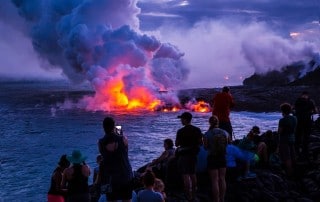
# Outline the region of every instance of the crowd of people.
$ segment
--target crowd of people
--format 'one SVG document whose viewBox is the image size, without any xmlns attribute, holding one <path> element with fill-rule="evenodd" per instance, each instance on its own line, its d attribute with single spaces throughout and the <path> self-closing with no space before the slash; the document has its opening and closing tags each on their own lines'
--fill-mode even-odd
<svg viewBox="0 0 320 202">
<path fill-rule="evenodd" d="M 294 170 L 294 165 L 296 158 L 308 158 L 308 138 L 311 132 L 312 114 L 317 113 L 314 102 L 309 98 L 307 92 L 303 92 L 301 96 L 293 106 L 288 103 L 283 103 L 280 107 L 282 115 L 278 125 L 278 131 L 267 131 L 261 135 L 259 126 L 253 126 L 246 136 L 238 140 L 233 139 L 232 125 L 229 117 L 230 109 L 235 105 L 228 87 L 224 87 L 221 92 L 214 96 L 212 115 L 209 119 L 209 127 L 206 132 L 202 134 L 201 129 L 192 124 L 193 115 L 189 112 L 184 112 L 178 117 L 181 121 L 182 127 L 177 131 L 175 140 L 168 138 L 163 141 L 164 150 L 159 157 L 137 170 L 139 182 L 135 183 L 136 177 L 133 172 L 128 156 L 128 141 L 125 135 L 115 127 L 115 120 L 111 117 L 106 117 L 103 121 L 104 136 L 98 140 L 98 146 L 99 154 L 96 160 L 98 165 L 93 171 L 93 183 L 89 186 L 90 167 L 85 163 L 86 157 L 78 150 L 74 150 L 71 155 L 62 155 L 57 167 L 52 174 L 50 188 L 48 194 L 48 202 L 74 202 L 129 201 L 148 202 L 146 201 L 162 202 L 167 200 L 166 187 L 170 187 L 172 183 L 180 182 L 186 201 L 197 201 L 198 177 L 198 172 L 205 172 L 210 180 L 211 194 L 210 198 L 215 202 L 224 202 L 227 186 L 227 181 L 239 181 L 256 177 L 255 173 L 250 170 L 254 166 L 265 168 L 276 167 L 283 168 L 288 177 L 292 177 Z"/>
</svg>

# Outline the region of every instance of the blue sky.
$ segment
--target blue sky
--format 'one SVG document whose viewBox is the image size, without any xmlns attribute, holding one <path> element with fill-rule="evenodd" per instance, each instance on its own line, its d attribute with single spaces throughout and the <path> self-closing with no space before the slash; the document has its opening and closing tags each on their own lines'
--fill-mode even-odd
<svg viewBox="0 0 320 202">
<path fill-rule="evenodd" d="M 319 52 L 320 38 L 320 2 L 316 0 L 306 0 L 302 1 L 292 0 L 193 0 L 186 1 L 178 0 L 141 0 L 135 1 L 123 0 L 132 4 L 127 10 L 128 16 L 120 15 L 112 15 L 100 19 L 99 23 L 103 23 L 105 19 L 114 26 L 128 24 L 139 33 L 155 37 L 163 43 L 169 43 L 175 46 L 183 55 L 182 59 L 190 71 L 181 84 L 180 88 L 211 87 L 226 85 L 238 85 L 242 83 L 243 79 L 255 73 L 264 73 L 301 60 L 309 60 Z M 9 1 L 3 2 L 0 6 L 0 29 L 5 31 L 0 32 L 0 76 L 19 78 L 23 77 L 44 78 L 60 78 L 62 73 L 69 74 L 66 69 L 52 65 L 46 57 L 34 47 L 33 38 L 29 35 L 37 22 L 33 21 L 36 17 L 43 18 L 50 14 L 44 14 L 43 7 L 39 7 L 39 1 L 35 0 L 28 4 L 21 0 L 14 0 L 22 5 L 24 9 L 18 9 Z M 115 0 L 109 0 L 110 4 L 122 10 Z M 83 0 L 71 0 L 74 5 L 83 4 Z M 56 4 L 64 2 L 60 0 L 55 0 Z M 32 12 L 33 16 L 25 17 Z M 48 0 L 43 2 L 52 2 Z"/>
</svg>

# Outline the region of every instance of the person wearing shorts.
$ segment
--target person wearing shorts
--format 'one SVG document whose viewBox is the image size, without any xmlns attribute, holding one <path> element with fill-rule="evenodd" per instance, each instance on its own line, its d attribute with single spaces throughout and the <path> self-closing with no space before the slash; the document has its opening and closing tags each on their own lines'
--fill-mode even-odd
<svg viewBox="0 0 320 202">
<path fill-rule="evenodd" d="M 217 116 L 214 115 L 209 118 L 209 122 L 210 126 L 208 130 L 204 136 L 204 147 L 208 150 L 207 165 L 208 170 L 211 182 L 212 194 L 212 198 L 214 202 L 224 201 L 225 194 L 226 190 L 226 183 L 225 179 L 226 173 L 226 149 L 228 141 L 229 135 L 225 130 L 219 128 L 219 121 Z"/>
<path fill-rule="evenodd" d="M 176 146 L 178 147 L 176 151 L 178 172 L 179 171 L 182 175 L 185 193 L 188 200 L 194 200 L 197 187 L 196 168 L 197 159 L 197 155 L 200 149 L 200 145 L 202 144 L 202 135 L 201 131 L 198 127 L 191 125 L 192 114 L 188 112 L 184 112 L 177 118 L 181 118 L 181 122 L 184 127 L 180 128 L 177 132 L 175 143 Z"/>
</svg>

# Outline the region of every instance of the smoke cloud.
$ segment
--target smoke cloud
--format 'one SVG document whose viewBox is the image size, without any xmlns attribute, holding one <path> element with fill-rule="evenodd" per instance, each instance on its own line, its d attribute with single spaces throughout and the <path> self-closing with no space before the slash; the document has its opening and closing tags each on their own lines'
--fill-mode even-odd
<svg viewBox="0 0 320 202">
<path fill-rule="evenodd" d="M 3 1 L 0 6 L 0 54 L 0 59 L 1 63 L 0 68 L 0 74 L 2 78 L 27 79 L 61 79 L 61 71 L 40 67 L 46 62 L 39 59 L 37 55 L 32 46 L 29 36 L 27 35 L 29 26 L 18 14 L 17 10 L 14 6 L 10 1 Z"/>
<path fill-rule="evenodd" d="M 244 79 L 250 76 L 254 73 L 262 74 L 272 70 L 279 70 L 283 67 L 298 61 L 308 61 L 313 58 L 319 50 L 317 43 L 290 37 L 271 30 L 269 26 L 262 22 L 239 23 L 236 20 L 224 19 L 218 20 L 204 20 L 195 24 L 192 28 L 185 28 L 178 29 L 171 25 L 165 25 L 156 32 L 154 34 L 175 44 L 185 52 L 185 60 L 190 66 L 190 75 L 187 82 L 189 87 L 214 87 L 226 85 L 240 85 Z"/>
<path fill-rule="evenodd" d="M 11 5 L 6 1 L 0 7 L 0 16 L 3 21 L 0 25 L 17 38 L 14 45 L 9 48 L 8 54 L 18 50 L 32 62 L 26 69 L 30 66 L 43 67 L 47 69 L 58 69 L 69 79 L 74 82 L 90 81 L 97 92 L 102 92 L 106 83 L 121 77 L 126 83 L 126 91 L 130 92 L 133 87 L 139 85 L 147 88 L 153 93 L 160 89 L 208 87 L 214 87 L 226 85 L 240 85 L 245 78 L 255 73 L 264 73 L 271 70 L 275 70 L 294 62 L 313 58 L 319 47 L 319 40 L 306 40 L 301 33 L 300 38 L 291 38 L 288 32 L 276 32 L 274 27 L 259 21 L 239 21 L 229 16 L 229 18 L 209 19 L 204 20 L 199 16 L 191 28 L 181 22 L 181 16 L 177 20 L 170 18 L 169 22 L 180 24 L 163 25 L 157 31 L 142 33 L 138 16 L 141 11 L 137 6 L 137 0 L 95 0 L 91 1 L 77 0 L 53 0 L 41 1 L 13 0 Z M 195 1 L 188 1 L 194 10 L 199 9 L 201 2 Z M 170 11 L 176 11 L 175 15 L 179 14 L 178 9 L 183 8 L 183 3 L 179 6 L 173 6 Z M 263 14 L 263 19 L 267 19 L 269 10 L 260 10 L 259 16 Z M 9 43 L 0 43 L 3 48 L 9 47 Z M 31 37 L 33 51 L 27 37 Z M 1 67 L 2 74 L 8 70 Z M 40 72 L 37 67 L 33 72 Z M 258 8 L 252 4 L 250 8 Z M 5 64 L 9 67 L 14 64 Z M 309 9 L 304 9 L 304 14 Z M 148 3 L 152 1 L 140 1 Z M 283 22 L 278 26 L 284 26 Z M 41 59 L 39 64 L 37 57 Z"/>
<path fill-rule="evenodd" d="M 129 96 L 137 92 L 133 89 L 138 88 L 155 95 L 160 89 L 172 89 L 186 79 L 189 71 L 183 59 L 183 53 L 176 47 L 168 43 L 162 43 L 154 37 L 141 33 L 139 29 L 139 21 L 137 16 L 140 12 L 135 0 L 95 0 L 91 1 L 77 0 L 66 1 L 62 0 L 50 0 L 46 1 L 38 0 L 33 1 L 21 0 L 12 0 L 20 16 L 24 18 L 30 29 L 26 30 L 32 41 L 33 47 L 39 57 L 46 61 L 46 67 L 60 69 L 67 78 L 76 83 L 89 80 L 98 94 L 103 94 L 103 98 L 97 94 L 94 101 L 109 102 L 108 96 L 105 92 L 105 88 L 110 87 L 110 83 L 120 79 L 124 81 L 125 85 L 124 89 Z"/>
</svg>

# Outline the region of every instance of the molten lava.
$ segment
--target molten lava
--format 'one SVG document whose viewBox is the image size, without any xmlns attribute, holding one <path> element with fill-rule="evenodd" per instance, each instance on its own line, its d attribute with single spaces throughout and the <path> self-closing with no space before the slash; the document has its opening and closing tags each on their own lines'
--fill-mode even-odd
<svg viewBox="0 0 320 202">
<path fill-rule="evenodd" d="M 203 101 L 189 101 L 185 106 L 181 106 L 178 100 L 173 99 L 169 99 L 171 94 L 167 90 L 155 91 L 147 86 L 139 85 L 139 82 L 126 84 L 123 78 L 124 78 L 123 74 L 119 74 L 116 76 L 107 78 L 97 85 L 96 86 L 96 94 L 92 97 L 85 97 L 86 107 L 88 110 L 117 111 L 141 111 L 139 110 L 170 112 L 176 112 L 184 108 L 192 111 L 199 112 L 207 112 L 211 111 L 210 105 Z"/>
<path fill-rule="evenodd" d="M 106 82 L 95 97 L 103 97 L 103 103 L 100 104 L 107 106 L 102 109 L 108 111 L 119 110 L 149 110 L 154 111 L 160 104 L 161 106 L 161 101 L 152 94 L 148 88 L 141 86 L 134 87 L 126 91 L 124 83 L 122 79 L 112 79 L 112 81 Z M 97 107 L 101 109 L 101 106 Z M 95 103 L 96 104 L 100 105 L 99 103 Z"/>
<path fill-rule="evenodd" d="M 204 113 L 212 111 L 211 110 L 211 108 L 209 104 L 202 100 L 200 101 L 190 101 L 186 104 L 186 108 L 188 108 L 188 109 L 196 112 L 200 112 Z"/>
<path fill-rule="evenodd" d="M 203 101 L 200 101 L 195 104 L 193 109 L 191 110 L 198 112 L 210 112 L 211 110 L 211 108 L 209 104 Z"/>
</svg>

